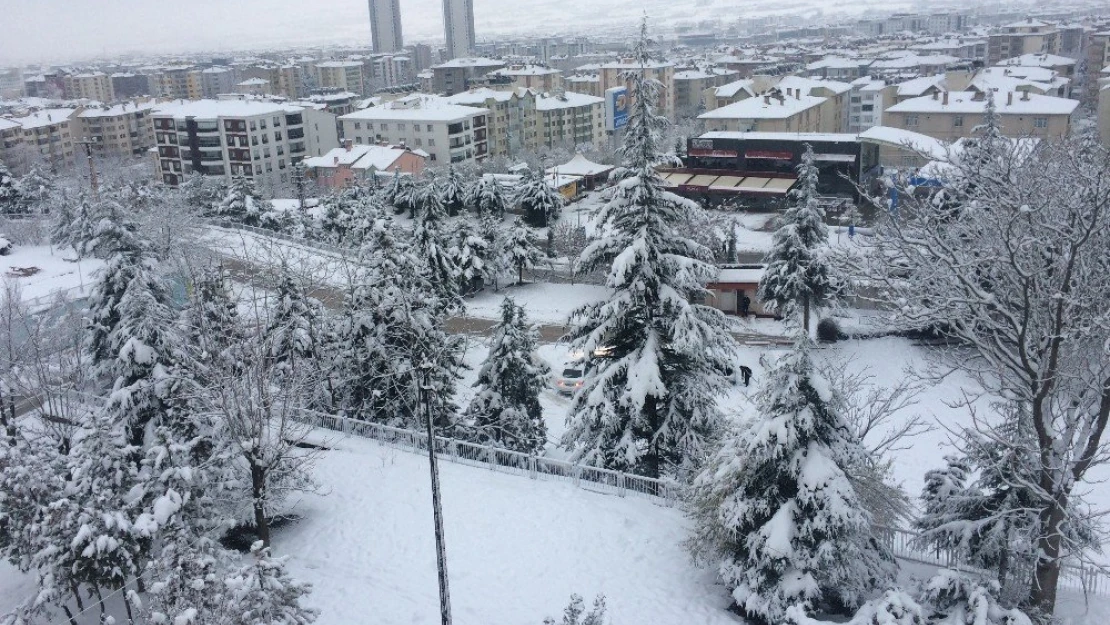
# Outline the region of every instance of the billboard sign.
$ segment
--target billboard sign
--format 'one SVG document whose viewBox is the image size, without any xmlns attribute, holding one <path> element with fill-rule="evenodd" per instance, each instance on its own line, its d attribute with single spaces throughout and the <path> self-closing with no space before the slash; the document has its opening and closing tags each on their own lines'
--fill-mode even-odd
<svg viewBox="0 0 1110 625">
<path fill-rule="evenodd" d="M 629 94 L 626 87 L 614 87 L 605 91 L 605 99 L 606 129 L 609 131 L 614 131 L 627 125 L 629 116 L 630 108 Z"/>
</svg>

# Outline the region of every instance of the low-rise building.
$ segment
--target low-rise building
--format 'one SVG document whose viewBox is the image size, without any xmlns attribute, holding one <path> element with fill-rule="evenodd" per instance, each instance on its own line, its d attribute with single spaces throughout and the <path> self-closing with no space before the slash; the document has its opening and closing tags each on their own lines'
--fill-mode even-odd
<svg viewBox="0 0 1110 625">
<path fill-rule="evenodd" d="M 418 175 L 423 171 L 428 154 L 421 150 L 414 150 L 408 147 L 392 145 L 354 145 L 349 141 L 342 147 L 333 149 L 322 156 L 307 158 L 303 161 L 310 177 L 314 179 L 319 186 L 326 189 L 338 189 L 357 184 L 367 184 L 374 176 L 381 176 L 398 172 L 410 175 Z"/>
<path fill-rule="evenodd" d="M 771 81 L 761 95 L 747 96 L 755 90 L 755 82 L 737 87 L 736 94 L 745 98 L 707 112 L 699 116 L 709 131 L 760 132 L 806 132 L 837 133 L 844 132 L 848 125 L 849 102 L 852 85 L 836 81 L 826 81 L 794 76 L 789 76 Z M 729 85 L 717 91 L 733 87 Z"/>
<path fill-rule="evenodd" d="M 222 177 L 228 180 L 235 176 L 251 178 L 262 193 L 271 196 L 289 187 L 292 165 L 309 156 L 320 156 L 338 146 L 334 117 L 324 111 L 286 104 L 256 100 L 198 100 L 160 104 L 152 112 L 152 116 L 158 155 L 158 180 L 175 187 L 193 174 Z"/>
<path fill-rule="evenodd" d="M 884 115 L 884 121 L 887 126 L 911 131 L 951 142 L 961 138 L 972 136 L 974 128 L 982 123 L 986 111 L 988 95 L 978 91 L 946 92 L 910 99 L 891 106 Z M 1003 133 L 1007 136 L 1047 138 L 1066 136 L 1070 129 L 1072 116 L 1079 105 L 1077 101 L 1058 97 L 1032 94 L 1028 91 L 1018 92 L 995 93 L 995 107 L 1001 119 Z"/>
<path fill-rule="evenodd" d="M 439 96 L 416 95 L 351 113 L 340 118 L 343 136 L 357 145 L 386 143 L 421 149 L 429 153 L 429 164 L 465 163 L 484 160 L 489 154 L 488 120 L 490 113 L 489 109 L 453 104 Z"/>
<path fill-rule="evenodd" d="M 151 112 L 156 105 L 152 102 L 136 103 L 127 102 L 111 106 L 84 108 L 76 117 L 79 123 L 78 136 L 93 142 L 94 149 L 99 153 L 117 156 L 142 155 L 155 145 Z"/>
</svg>

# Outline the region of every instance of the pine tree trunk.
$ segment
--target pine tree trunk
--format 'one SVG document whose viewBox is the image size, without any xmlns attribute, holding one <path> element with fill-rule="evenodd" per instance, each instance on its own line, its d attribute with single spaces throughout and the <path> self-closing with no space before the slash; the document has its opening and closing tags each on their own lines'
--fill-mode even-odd
<svg viewBox="0 0 1110 625">
<path fill-rule="evenodd" d="M 252 483 L 252 492 L 256 531 L 258 537 L 263 543 L 264 547 L 270 547 L 270 530 L 265 511 L 264 499 L 265 495 L 265 473 L 263 468 L 251 459 L 250 463 Z"/>
<path fill-rule="evenodd" d="M 810 302 L 809 295 L 807 294 L 803 296 L 803 323 L 806 336 L 808 337 L 810 333 Z"/>
</svg>

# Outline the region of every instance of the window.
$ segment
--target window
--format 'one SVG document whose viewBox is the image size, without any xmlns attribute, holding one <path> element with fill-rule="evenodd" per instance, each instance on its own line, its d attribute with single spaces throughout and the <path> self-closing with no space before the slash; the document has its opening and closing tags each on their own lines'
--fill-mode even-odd
<svg viewBox="0 0 1110 625">
<path fill-rule="evenodd" d="M 917 127 L 919 124 L 919 117 L 916 115 L 906 115 L 904 119 L 906 127 Z"/>
<path fill-rule="evenodd" d="M 270 148 L 269 147 L 265 147 L 263 151 L 263 156 L 266 158 L 270 158 L 271 154 Z"/>
<path fill-rule="evenodd" d="M 260 120 L 259 124 L 259 128 L 263 130 L 267 129 L 268 128 L 267 124 L 265 120 Z"/>
<path fill-rule="evenodd" d="M 433 132 L 433 127 L 431 124 L 427 124 L 426 129 L 427 132 Z"/>
<path fill-rule="evenodd" d="M 354 122 L 354 129 L 356 130 L 360 130 L 361 128 L 361 122 Z"/>
<path fill-rule="evenodd" d="M 275 116 L 274 118 L 273 116 L 273 126 L 276 128 L 281 126 L 281 121 L 279 116 Z"/>
<path fill-rule="evenodd" d="M 414 145 L 420 147 L 418 146 L 422 146 L 422 139 L 418 138 L 417 137 L 414 141 Z"/>
<path fill-rule="evenodd" d="M 434 153 L 430 155 L 430 160 L 434 162 L 435 161 L 437 160 L 436 156 Z"/>
<path fill-rule="evenodd" d="M 389 130 L 388 129 L 388 124 L 386 123 L 382 123 L 380 126 L 380 130 L 385 131 Z"/>
<path fill-rule="evenodd" d="M 1034 117 L 1034 127 L 1040 129 L 1044 129 L 1048 127 L 1048 121 L 1046 117 Z"/>
<path fill-rule="evenodd" d="M 282 139 L 282 133 L 277 131 L 275 131 L 274 136 L 275 142 L 280 142 Z"/>
<path fill-rule="evenodd" d="M 397 130 L 400 131 L 404 131 L 406 128 L 405 124 L 401 123 L 398 123 L 397 126 Z"/>
<path fill-rule="evenodd" d="M 363 142 L 363 138 L 360 136 L 356 136 L 355 139 L 355 143 L 358 144 L 362 144 Z"/>
</svg>

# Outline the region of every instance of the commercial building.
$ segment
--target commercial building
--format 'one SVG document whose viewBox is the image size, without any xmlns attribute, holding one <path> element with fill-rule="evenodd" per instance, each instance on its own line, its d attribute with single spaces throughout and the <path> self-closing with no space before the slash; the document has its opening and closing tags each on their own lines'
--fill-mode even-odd
<svg viewBox="0 0 1110 625">
<path fill-rule="evenodd" d="M 338 146 L 335 117 L 321 110 L 278 103 L 253 100 L 201 100 L 163 104 L 154 109 L 152 116 L 158 155 L 158 179 L 168 185 L 176 186 L 195 173 L 229 179 L 235 175 L 251 178 L 261 192 L 272 197 L 289 185 L 292 165 L 307 157 L 320 156 Z"/>
<path fill-rule="evenodd" d="M 103 103 L 112 102 L 115 98 L 112 79 L 106 74 L 101 72 L 67 75 L 63 77 L 65 98 L 74 100 L 85 99 Z"/>
<path fill-rule="evenodd" d="M 155 106 L 154 102 L 136 103 L 128 102 L 111 106 L 85 108 L 77 115 L 78 127 L 77 137 L 92 141 L 94 149 L 99 153 L 116 156 L 138 156 L 143 154 L 155 145 L 151 112 Z"/>
<path fill-rule="evenodd" d="M 377 53 L 390 53 L 400 51 L 403 47 L 403 42 L 400 11 L 400 0 L 369 0 L 369 9 L 373 49 Z"/>
<path fill-rule="evenodd" d="M 907 130 L 950 142 L 972 135 L 974 128 L 982 123 L 986 111 L 987 95 L 980 91 L 946 92 L 910 99 L 891 106 L 884 114 L 885 126 Z M 1046 95 L 1036 95 L 1026 91 L 1016 92 L 995 93 L 995 107 L 1001 119 L 1002 131 L 1006 136 L 1048 138 L 1068 135 L 1073 114 L 1079 105 L 1078 101 Z"/>
<path fill-rule="evenodd" d="M 378 106 L 351 113 L 340 118 L 343 136 L 357 145 L 388 143 L 421 149 L 429 153 L 429 164 L 465 163 L 483 160 L 489 155 L 488 119 L 490 114 L 488 109 L 453 104 L 438 96 L 414 95 Z"/>
<path fill-rule="evenodd" d="M 338 189 L 357 184 L 365 184 L 376 176 L 380 177 L 398 172 L 403 174 L 418 175 L 423 171 L 428 155 L 421 150 L 413 150 L 409 147 L 390 145 L 352 145 L 349 141 L 342 147 L 334 149 L 319 157 L 306 158 L 303 162 L 310 177 L 314 179 L 319 186 L 326 189 Z"/>
<path fill-rule="evenodd" d="M 443 18 L 444 22 L 447 54 L 449 60 L 473 55 L 476 41 L 474 19 L 473 0 L 443 0 Z"/>
</svg>

